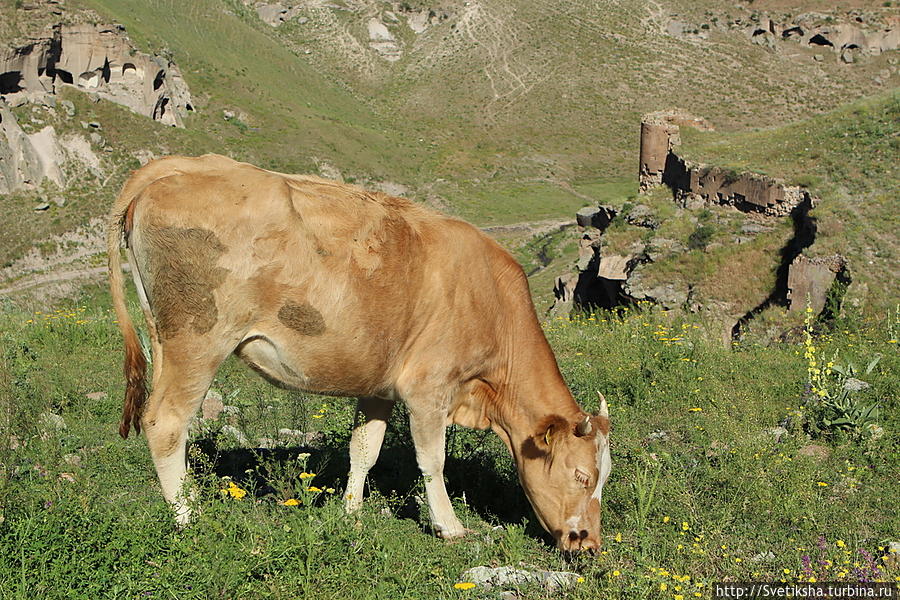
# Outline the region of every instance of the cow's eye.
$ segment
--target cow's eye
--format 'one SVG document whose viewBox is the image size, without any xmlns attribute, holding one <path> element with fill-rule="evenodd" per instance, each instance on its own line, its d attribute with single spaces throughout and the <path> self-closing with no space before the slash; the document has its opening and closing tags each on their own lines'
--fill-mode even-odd
<svg viewBox="0 0 900 600">
<path fill-rule="evenodd" d="M 587 486 L 589 482 L 589 475 L 584 471 L 576 467 L 575 472 L 575 478 L 577 482 L 585 486 Z"/>
</svg>

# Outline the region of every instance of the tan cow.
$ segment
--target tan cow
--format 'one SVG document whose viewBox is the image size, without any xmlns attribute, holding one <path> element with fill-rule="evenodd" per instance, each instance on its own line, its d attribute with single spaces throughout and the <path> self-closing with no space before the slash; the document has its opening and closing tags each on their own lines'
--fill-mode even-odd
<svg viewBox="0 0 900 600">
<path fill-rule="evenodd" d="M 348 511 L 360 507 L 366 475 L 377 459 L 393 404 L 399 399 L 407 405 L 418 465 L 423 473 L 432 522 L 439 536 L 450 539 L 466 532 L 453 510 L 444 485 L 445 428 L 452 423 L 496 431 L 514 457 L 522 485 L 541 523 L 563 550 L 596 549 L 600 542 L 600 498 L 610 470 L 606 402 L 597 416 L 584 414 L 566 386 L 537 319 L 522 269 L 507 252 L 476 228 L 395 197 L 317 178 L 274 173 L 215 154 L 196 158 L 172 157 L 154 161 L 133 173 L 112 209 L 108 239 L 110 281 L 114 305 L 125 342 L 126 396 L 119 433 L 126 438 L 131 426 L 144 429 L 164 494 L 182 524 L 191 517 L 184 490 L 186 430 L 221 363 L 233 352 L 270 382 L 321 394 L 358 397 L 358 418 L 350 443 L 351 470 L 344 500 Z M 123 238 L 150 335 L 153 361 L 152 393 L 145 399 L 145 361 L 124 301 L 120 249 Z"/>
</svg>

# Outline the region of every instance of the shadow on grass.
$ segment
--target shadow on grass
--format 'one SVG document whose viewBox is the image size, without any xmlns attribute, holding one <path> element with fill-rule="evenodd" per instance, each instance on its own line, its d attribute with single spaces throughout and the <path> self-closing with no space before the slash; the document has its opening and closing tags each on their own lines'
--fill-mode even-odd
<svg viewBox="0 0 900 600">
<path fill-rule="evenodd" d="M 201 437 L 192 444 L 207 460 L 211 473 L 218 477 L 229 477 L 240 486 L 250 488 L 258 498 L 275 494 L 277 490 L 268 483 L 275 471 L 283 472 L 295 465 L 302 454 L 310 453 L 309 468 L 317 474 L 316 482 L 325 482 L 342 493 L 349 469 L 349 432 L 330 432 L 314 445 L 267 448 L 242 448 L 220 449 L 214 436 Z M 486 451 L 464 451 L 448 454 L 445 466 L 445 478 L 450 498 L 464 499 L 466 506 L 485 522 L 493 524 L 517 524 L 527 519 L 526 534 L 552 544 L 552 540 L 539 525 L 514 472 L 508 465 L 496 464 L 496 458 Z M 424 504 L 424 493 L 412 443 L 403 425 L 395 426 L 392 421 L 377 463 L 368 476 L 368 489 L 392 501 L 391 508 L 398 518 L 416 520 L 424 531 L 432 532 Z"/>
</svg>

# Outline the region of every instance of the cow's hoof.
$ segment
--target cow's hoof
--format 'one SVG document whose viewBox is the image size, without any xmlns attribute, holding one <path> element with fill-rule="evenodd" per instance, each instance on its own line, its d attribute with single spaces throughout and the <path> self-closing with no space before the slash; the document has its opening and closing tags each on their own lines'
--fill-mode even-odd
<svg viewBox="0 0 900 600">
<path fill-rule="evenodd" d="M 440 528 L 436 528 L 435 532 L 438 537 L 445 540 L 449 540 L 458 539 L 470 534 L 474 533 L 474 531 L 461 526 L 456 529 Z"/>
</svg>

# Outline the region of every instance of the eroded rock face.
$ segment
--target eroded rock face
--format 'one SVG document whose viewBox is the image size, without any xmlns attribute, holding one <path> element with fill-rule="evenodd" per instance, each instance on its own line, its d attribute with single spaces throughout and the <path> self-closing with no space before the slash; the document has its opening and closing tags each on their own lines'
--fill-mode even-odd
<svg viewBox="0 0 900 600">
<path fill-rule="evenodd" d="M 39 101 L 55 93 L 59 86 L 71 86 L 125 106 L 136 112 L 168 125 L 183 127 L 183 119 L 193 108 L 189 91 L 176 65 L 166 59 L 137 52 L 131 44 L 121 26 L 79 24 L 75 25 L 57 26 L 49 37 L 33 40 L 22 46 L 0 51 L 0 94 L 9 104 L 16 106 L 29 101 Z"/>
<path fill-rule="evenodd" d="M 18 190 L 36 186 L 46 177 L 61 187 L 66 183 L 61 169 L 62 157 L 55 130 L 48 126 L 37 132 L 29 135 L 23 131 L 6 103 L 0 100 L 0 172 L 0 193 L 10 193 Z"/>
</svg>

